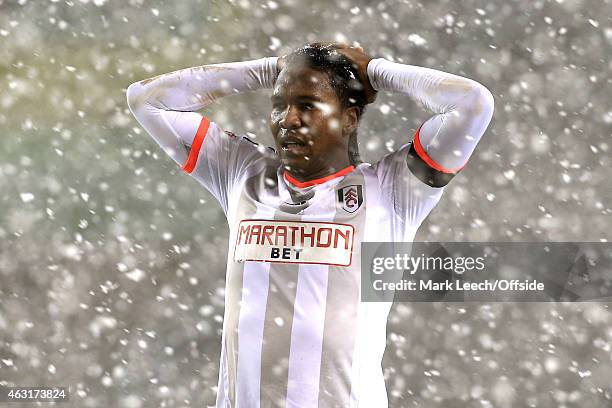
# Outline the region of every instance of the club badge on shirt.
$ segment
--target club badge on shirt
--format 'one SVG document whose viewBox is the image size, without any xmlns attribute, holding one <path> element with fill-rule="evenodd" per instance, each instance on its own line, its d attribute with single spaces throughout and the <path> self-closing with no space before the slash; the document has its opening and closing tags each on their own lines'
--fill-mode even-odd
<svg viewBox="0 0 612 408">
<path fill-rule="evenodd" d="M 359 209 L 363 202 L 362 185 L 350 185 L 339 189 L 338 192 L 338 201 L 341 205 L 344 210 L 350 213 L 354 213 Z"/>
</svg>

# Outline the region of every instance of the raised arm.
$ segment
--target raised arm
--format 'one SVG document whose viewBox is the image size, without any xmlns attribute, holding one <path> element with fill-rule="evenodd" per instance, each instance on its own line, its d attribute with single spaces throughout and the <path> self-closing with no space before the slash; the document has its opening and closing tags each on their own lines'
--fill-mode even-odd
<svg viewBox="0 0 612 408">
<path fill-rule="evenodd" d="M 263 155 L 253 143 L 244 138 L 225 132 L 218 125 L 195 111 L 204 108 L 216 99 L 227 95 L 264 88 L 271 88 L 277 75 L 277 58 L 263 58 L 257 60 L 204 66 L 185 69 L 138 82 L 129 86 L 127 92 L 128 105 L 138 121 L 175 162 L 207 189 L 211 192 L 227 214 L 231 194 L 236 184 Z"/>
<path fill-rule="evenodd" d="M 277 74 L 277 57 L 270 57 L 249 61 L 200 66 L 176 71 L 131 84 L 127 90 L 128 105 L 137 120 L 167 153 L 181 166 L 186 166 L 192 145 L 198 143 L 196 134 L 206 133 L 208 123 L 197 111 L 204 108 L 216 99 L 228 95 L 264 88 L 272 88 Z"/>
<path fill-rule="evenodd" d="M 374 89 L 399 92 L 409 96 L 434 113 L 416 132 L 411 151 L 419 159 L 409 162 L 410 169 L 430 185 L 437 187 L 444 185 L 465 165 L 492 118 L 494 103 L 493 97 L 489 90 L 474 80 L 432 69 L 396 63 L 380 58 L 371 60 L 367 67 L 368 77 Z"/>
</svg>

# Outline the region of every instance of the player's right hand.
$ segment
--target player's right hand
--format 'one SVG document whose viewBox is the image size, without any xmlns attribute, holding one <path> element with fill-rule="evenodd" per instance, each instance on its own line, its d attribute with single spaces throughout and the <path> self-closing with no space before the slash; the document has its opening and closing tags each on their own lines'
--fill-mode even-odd
<svg viewBox="0 0 612 408">
<path fill-rule="evenodd" d="M 324 47 L 333 49 L 335 50 L 344 56 L 351 62 L 358 73 L 359 79 L 364 88 L 366 96 L 367 103 L 370 104 L 374 102 L 377 96 L 377 91 L 372 86 L 367 75 L 367 69 L 368 63 L 373 59 L 369 55 L 365 53 L 363 48 L 359 45 L 355 46 L 351 46 L 347 43 L 333 42 L 317 42 L 310 45 Z"/>
</svg>

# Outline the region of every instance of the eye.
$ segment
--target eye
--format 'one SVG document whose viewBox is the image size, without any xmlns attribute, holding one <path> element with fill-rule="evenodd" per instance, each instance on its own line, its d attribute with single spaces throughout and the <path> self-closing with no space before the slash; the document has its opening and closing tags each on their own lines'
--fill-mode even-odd
<svg viewBox="0 0 612 408">
<path fill-rule="evenodd" d="M 305 110 L 310 110 L 314 109 L 314 105 L 311 103 L 302 103 L 301 106 L 302 109 Z"/>
</svg>

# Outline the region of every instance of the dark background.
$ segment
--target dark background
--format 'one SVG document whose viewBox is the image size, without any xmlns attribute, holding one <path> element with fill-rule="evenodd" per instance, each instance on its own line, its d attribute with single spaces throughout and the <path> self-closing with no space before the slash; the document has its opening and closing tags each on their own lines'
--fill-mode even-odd
<svg viewBox="0 0 612 408">
<path fill-rule="evenodd" d="M 248 0 L 163 2 L 138 0 L 0 1 L 0 324 L 0 385 L 60 385 L 72 387 L 70 407 L 200 407 L 213 404 L 216 391 L 228 229 L 221 208 L 199 184 L 180 171 L 130 115 L 125 100 L 125 87 L 137 80 L 185 67 L 283 54 L 305 42 L 326 40 L 357 41 L 372 55 L 467 76 L 487 86 L 495 96 L 495 116 L 468 166 L 447 188 L 442 200 L 420 229 L 416 239 L 448 241 L 604 241 L 610 239 L 612 112 L 610 106 L 611 2 L 578 0 L 536 1 L 312 1 L 305 6 L 297 0 L 254 2 Z M 389 338 L 384 364 L 391 407 L 543 407 L 609 407 L 612 403 L 612 315 L 607 303 L 560 304 L 396 304 L 389 319 Z M 408 141 L 430 114 L 404 96 L 381 94 L 364 118 L 360 131 L 361 153 L 372 162 Z M 268 127 L 269 92 L 228 97 L 206 114 L 230 131 L 253 133 L 261 143 L 271 143 Z"/>
</svg>

